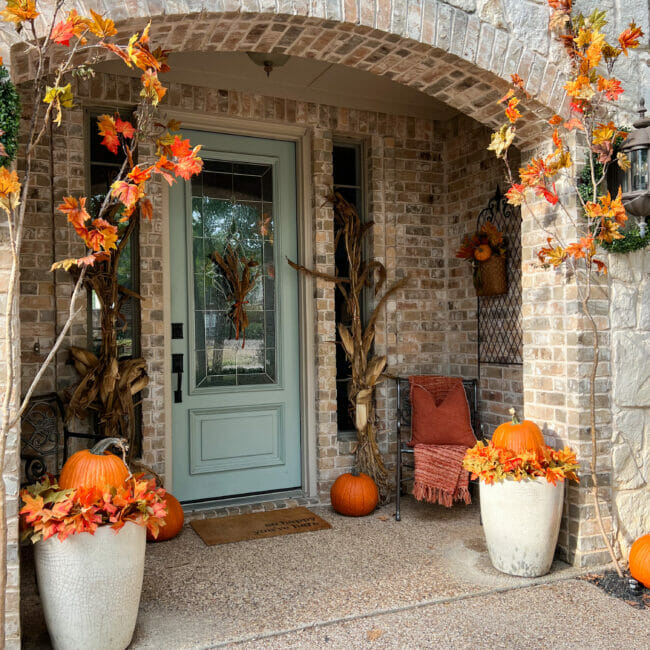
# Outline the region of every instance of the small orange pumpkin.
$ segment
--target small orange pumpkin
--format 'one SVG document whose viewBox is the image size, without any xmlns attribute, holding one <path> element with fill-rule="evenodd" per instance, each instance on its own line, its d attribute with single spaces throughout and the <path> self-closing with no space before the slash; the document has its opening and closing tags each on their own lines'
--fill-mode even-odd
<svg viewBox="0 0 650 650">
<path fill-rule="evenodd" d="M 638 581 L 642 583 L 645 587 L 650 588 L 650 534 L 646 534 L 635 541 L 632 545 L 629 556 L 629 568 L 631 576 Z"/>
<path fill-rule="evenodd" d="M 347 473 L 338 477 L 332 487 L 330 493 L 332 506 L 336 512 L 349 516 L 363 516 L 372 512 L 377 505 L 379 497 L 378 489 L 373 479 L 365 474 L 353 469 L 352 473 Z"/>
<path fill-rule="evenodd" d="M 485 261 L 489 259 L 492 255 L 492 250 L 488 244 L 481 244 L 477 246 L 474 252 L 474 258 L 478 261 Z"/>
<path fill-rule="evenodd" d="M 168 493 L 164 497 L 168 511 L 165 520 L 165 525 L 159 528 L 158 538 L 154 538 L 150 531 L 147 531 L 147 541 L 165 541 L 171 539 L 179 534 L 183 526 L 184 520 L 184 515 L 183 508 L 179 502 L 172 494 Z"/>
<path fill-rule="evenodd" d="M 86 487 L 95 487 L 102 491 L 108 487 L 120 487 L 131 473 L 120 457 L 107 451 L 108 447 L 119 442 L 118 438 L 105 438 L 99 442 L 90 450 L 85 449 L 74 453 L 63 466 L 59 480 L 59 487 L 66 489 L 73 489 L 81 486 Z"/>
<path fill-rule="evenodd" d="M 495 431 L 492 437 L 492 441 L 495 447 L 512 450 L 516 453 L 520 453 L 526 451 L 537 451 L 545 445 L 544 439 L 541 431 L 537 425 L 531 421 L 527 420 L 521 421 L 518 419 L 514 407 L 509 410 L 512 417 L 512 421 L 501 424 Z"/>
</svg>

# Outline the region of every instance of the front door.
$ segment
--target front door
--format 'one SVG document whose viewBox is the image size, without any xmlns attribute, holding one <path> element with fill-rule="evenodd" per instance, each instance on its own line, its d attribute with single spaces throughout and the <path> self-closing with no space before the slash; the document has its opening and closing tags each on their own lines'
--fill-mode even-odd
<svg viewBox="0 0 650 650">
<path fill-rule="evenodd" d="M 173 490 L 178 499 L 188 501 L 294 489 L 301 486 L 298 284 L 297 273 L 288 266 L 286 259 L 297 259 L 295 143 L 282 141 L 185 130 L 193 145 L 202 144 L 203 172 L 190 182 L 176 184 L 171 190 L 170 205 L 172 332 L 172 370 L 180 371 L 172 374 L 173 426 Z M 238 301 L 219 266 L 210 259 L 214 252 L 238 260 L 237 275 L 241 282 L 245 260 L 254 260 L 250 276 L 256 278 L 245 298 Z M 239 311 L 241 327 L 244 308 L 249 325 L 237 335 L 237 325 L 229 313 Z"/>
</svg>

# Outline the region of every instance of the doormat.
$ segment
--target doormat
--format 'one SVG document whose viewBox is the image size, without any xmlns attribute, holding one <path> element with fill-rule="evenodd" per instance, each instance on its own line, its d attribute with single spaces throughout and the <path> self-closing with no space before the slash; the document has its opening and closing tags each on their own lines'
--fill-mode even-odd
<svg viewBox="0 0 650 650">
<path fill-rule="evenodd" d="M 253 539 L 258 539 L 320 530 L 332 528 L 329 523 L 303 506 L 294 508 L 273 510 L 256 513 L 221 517 L 192 521 L 191 525 L 194 530 L 207 545 L 217 545 Z"/>
</svg>

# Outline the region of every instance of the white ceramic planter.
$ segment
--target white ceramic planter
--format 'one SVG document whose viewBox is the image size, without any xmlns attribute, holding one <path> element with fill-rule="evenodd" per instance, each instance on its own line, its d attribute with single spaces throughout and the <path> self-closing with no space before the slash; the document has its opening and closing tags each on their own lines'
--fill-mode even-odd
<svg viewBox="0 0 650 650">
<path fill-rule="evenodd" d="M 533 577 L 544 575 L 550 570 L 560 528 L 564 495 L 564 483 L 558 481 L 555 486 L 542 477 L 518 482 L 507 480 L 491 485 L 480 482 L 480 500 L 481 514 L 489 555 L 493 566 L 500 571 L 511 575 Z"/>
<path fill-rule="evenodd" d="M 57 650 L 124 650 L 130 643 L 135 627 L 142 587 L 146 541 L 146 528 L 129 522 L 118 532 L 108 526 L 99 527 L 93 535 L 86 533 L 72 535 L 62 542 L 55 537 L 37 543 L 34 548 L 36 573 L 45 619 L 53 647 Z"/>
</svg>

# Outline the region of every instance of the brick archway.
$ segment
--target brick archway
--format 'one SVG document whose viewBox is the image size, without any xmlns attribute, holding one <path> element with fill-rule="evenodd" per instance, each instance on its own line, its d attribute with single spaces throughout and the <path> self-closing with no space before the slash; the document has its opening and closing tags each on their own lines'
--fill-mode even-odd
<svg viewBox="0 0 650 650">
<path fill-rule="evenodd" d="M 222 0 L 216 4 L 223 7 L 222 13 L 204 11 L 205 2 L 188 0 L 152 12 L 159 4 L 140 1 L 130 3 L 108 2 L 107 14 L 126 38 L 151 20 L 154 43 L 172 51 L 273 51 L 345 65 L 386 77 L 431 96 L 483 124 L 493 127 L 502 121 L 495 102 L 508 86 L 511 74 L 516 72 L 527 81 L 527 89 L 537 99 L 527 106 L 528 111 L 518 125 L 519 147 L 524 151 L 533 146 L 544 118 L 560 110 L 564 97 L 562 74 L 546 55 L 540 54 L 509 32 L 480 19 L 474 11 L 464 11 L 439 0 L 415 3 L 404 0 L 369 0 L 308 3 L 295 0 Z M 0 55 L 11 51 L 12 74 L 17 81 L 28 80 L 31 70 L 27 53 L 10 47 L 15 36 L 5 22 L 0 27 Z M 77 4 L 79 13 L 85 13 L 85 2 L 72 2 L 70 8 Z M 553 48 L 550 38 L 547 48 Z"/>
</svg>

